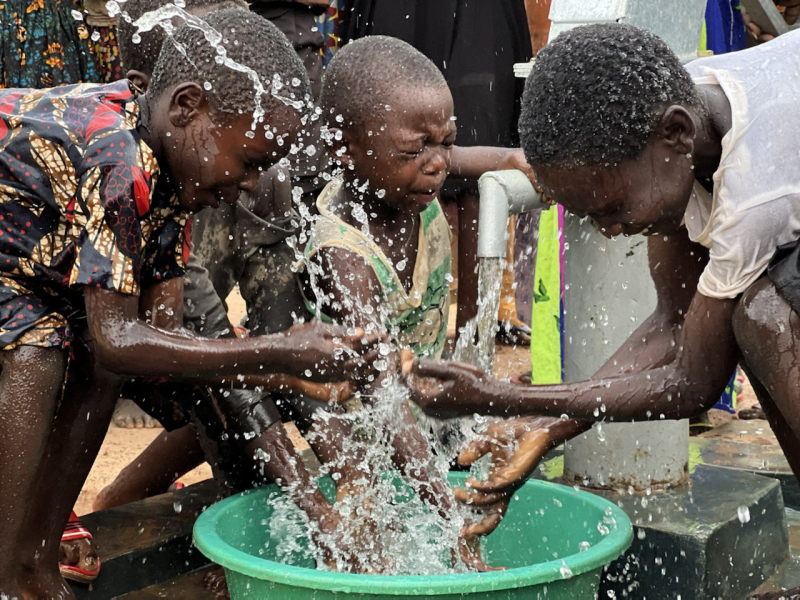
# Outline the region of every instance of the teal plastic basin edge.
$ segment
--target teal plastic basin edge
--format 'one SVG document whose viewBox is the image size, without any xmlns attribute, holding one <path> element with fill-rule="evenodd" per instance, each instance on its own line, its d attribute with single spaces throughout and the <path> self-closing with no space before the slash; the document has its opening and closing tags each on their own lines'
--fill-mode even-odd
<svg viewBox="0 0 800 600">
<path fill-rule="evenodd" d="M 608 508 L 616 525 L 601 541 L 582 552 L 546 562 L 496 572 L 430 576 L 406 576 L 360 575 L 317 570 L 271 561 L 251 555 L 227 544 L 218 533 L 217 523 L 225 514 L 252 494 L 261 494 L 267 497 L 273 486 L 245 492 L 220 501 L 209 508 L 199 517 L 194 526 L 194 544 L 206 557 L 227 569 L 257 579 L 295 587 L 353 594 L 373 594 L 378 590 L 385 595 L 409 596 L 418 595 L 440 595 L 485 592 L 526 587 L 564 580 L 560 570 L 565 563 L 574 577 L 597 570 L 622 554 L 631 544 L 633 532 L 630 520 L 619 507 L 598 496 L 566 486 L 537 480 L 530 480 L 524 485 L 545 488 L 553 498 L 578 498 L 603 514 Z M 449 479 L 455 486 L 464 482 L 468 473 L 451 473 Z"/>
</svg>

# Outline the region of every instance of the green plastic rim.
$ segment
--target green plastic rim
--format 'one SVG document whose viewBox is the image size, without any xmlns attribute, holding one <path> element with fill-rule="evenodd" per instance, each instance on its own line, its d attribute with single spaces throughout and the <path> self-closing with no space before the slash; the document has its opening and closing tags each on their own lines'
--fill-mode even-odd
<svg viewBox="0 0 800 600">
<path fill-rule="evenodd" d="M 614 519 L 617 525 L 600 541 L 585 551 L 547 562 L 495 572 L 431 576 L 394 576 L 339 573 L 294 566 L 253 556 L 229 545 L 218 535 L 218 523 L 228 511 L 233 510 L 249 496 L 256 494 L 267 496 L 276 490 L 273 486 L 248 491 L 223 500 L 208 508 L 196 521 L 193 534 L 194 544 L 207 558 L 229 570 L 257 579 L 295 587 L 345 593 L 408 596 L 421 594 L 426 596 L 485 592 L 526 587 L 565 580 L 560 571 L 565 563 L 574 577 L 596 570 L 616 559 L 628 548 L 632 540 L 633 531 L 630 519 L 618 506 L 598 496 L 566 486 L 538 480 L 529 480 L 524 485 L 544 488 L 555 498 L 572 500 L 576 498 Z M 456 486 L 467 478 L 467 473 L 451 473 L 449 478 Z"/>
</svg>

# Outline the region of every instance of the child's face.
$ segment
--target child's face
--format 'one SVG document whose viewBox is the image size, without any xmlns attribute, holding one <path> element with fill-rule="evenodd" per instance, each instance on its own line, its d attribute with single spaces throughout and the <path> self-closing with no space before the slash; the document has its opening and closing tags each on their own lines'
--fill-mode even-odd
<svg viewBox="0 0 800 600">
<path fill-rule="evenodd" d="M 234 205 L 242 191 L 253 192 L 256 187 L 260 174 L 286 156 L 301 127 L 300 116 L 290 108 L 280 109 L 268 115 L 268 127 L 272 135 L 268 139 L 263 123 L 258 125 L 255 131 L 251 131 L 252 115 L 247 113 L 238 117 L 228 125 L 216 125 L 206 105 L 204 109 L 199 109 L 185 122 L 172 120 L 169 135 L 162 138 L 169 168 L 170 178 L 177 192 L 180 205 L 187 210 L 195 212 L 207 206 L 217 207 L 222 201 Z"/>
<path fill-rule="evenodd" d="M 537 179 L 545 194 L 574 214 L 591 218 L 600 232 L 610 238 L 618 235 L 653 234 L 672 234 L 678 231 L 691 194 L 694 178 L 691 159 L 662 144 L 652 137 L 640 158 L 623 162 L 613 167 L 594 167 L 584 166 L 559 168 L 534 165 Z"/>
<path fill-rule="evenodd" d="M 356 135 L 345 134 L 348 150 L 346 159 L 351 161 L 355 169 L 346 171 L 347 178 L 357 178 L 360 185 L 369 180 L 369 193 L 395 209 L 416 214 L 424 210 L 436 197 L 450 170 L 452 147 L 455 141 L 456 127 L 453 117 L 453 101 L 448 87 L 442 86 L 433 88 L 406 90 L 391 101 L 382 122 L 377 120 L 366 129 L 373 131 L 361 131 Z M 382 196 L 379 190 L 386 191 Z"/>
</svg>

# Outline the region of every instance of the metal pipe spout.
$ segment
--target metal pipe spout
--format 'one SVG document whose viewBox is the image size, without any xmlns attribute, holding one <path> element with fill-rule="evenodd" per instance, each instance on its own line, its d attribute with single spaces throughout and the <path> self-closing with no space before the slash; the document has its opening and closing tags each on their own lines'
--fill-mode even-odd
<svg viewBox="0 0 800 600">
<path fill-rule="evenodd" d="M 537 209 L 542 207 L 542 196 L 534 188 L 524 172 L 516 170 L 486 172 L 478 181 L 480 201 L 478 231 L 478 258 L 506 258 L 507 227 L 509 216 Z"/>
</svg>

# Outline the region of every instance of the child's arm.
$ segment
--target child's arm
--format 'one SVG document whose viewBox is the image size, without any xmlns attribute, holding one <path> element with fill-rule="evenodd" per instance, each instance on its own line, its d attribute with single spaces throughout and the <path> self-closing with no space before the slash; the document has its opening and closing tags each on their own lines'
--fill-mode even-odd
<svg viewBox="0 0 800 600">
<path fill-rule="evenodd" d="M 453 146 L 450 175 L 465 179 L 478 179 L 485 173 L 491 171 L 514 169 L 522 170 L 533 182 L 534 176 L 533 171 L 526 159 L 522 150 L 510 148 L 477 146 L 471 147 Z"/>
<path fill-rule="evenodd" d="M 98 360 L 104 368 L 119 374 L 129 376 L 175 377 L 195 381 L 207 381 L 222 376 L 234 376 L 240 373 L 257 374 L 275 372 L 285 372 L 319 381 L 338 381 L 362 374 L 377 355 L 378 335 L 364 336 L 361 330 L 350 336 L 339 328 L 314 322 L 293 327 L 284 333 L 244 339 L 202 339 L 179 330 L 171 331 L 156 327 L 139 319 L 139 297 L 86 286 L 84 292 L 89 329 Z M 155 292 L 164 296 L 166 306 L 173 306 L 173 314 L 178 310 L 182 295 L 182 278 L 166 280 Z"/>
<path fill-rule="evenodd" d="M 605 419 L 619 421 L 686 418 L 702 412 L 712 405 L 723 391 L 738 360 L 738 352 L 731 321 L 737 299 L 716 299 L 694 292 L 703 264 L 697 245 L 691 245 L 684 234 L 665 238 L 650 237 L 649 244 L 651 268 L 658 295 L 658 309 L 625 343 L 612 359 L 627 369 L 621 374 L 578 383 L 550 386 L 516 386 L 479 377 L 466 368 L 427 361 L 415 364 L 413 370 L 418 376 L 442 378 L 442 383 L 433 394 L 424 394 L 419 403 L 426 412 L 442 415 L 481 413 L 507 416 L 523 414 L 539 414 L 557 416 L 565 413 L 589 421 L 597 420 L 593 413 L 599 402 L 606 406 Z"/>
</svg>

